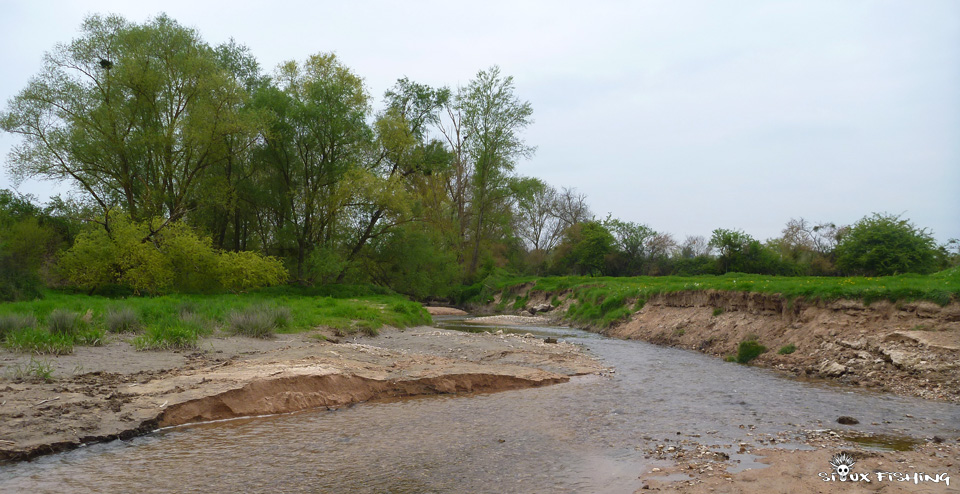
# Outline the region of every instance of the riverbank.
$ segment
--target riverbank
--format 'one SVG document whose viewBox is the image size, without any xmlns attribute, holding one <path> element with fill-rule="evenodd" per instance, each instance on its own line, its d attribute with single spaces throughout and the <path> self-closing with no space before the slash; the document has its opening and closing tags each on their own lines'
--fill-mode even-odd
<svg viewBox="0 0 960 494">
<path fill-rule="evenodd" d="M 484 308 L 489 314 L 502 310 L 507 301 L 516 299 L 514 313 L 572 325 L 614 337 L 694 350 L 724 358 L 737 354 L 739 345 L 745 341 L 755 341 L 767 349 L 749 364 L 780 370 L 801 378 L 825 379 L 848 385 L 905 395 L 960 403 L 960 303 L 955 301 L 943 306 L 928 301 L 894 302 L 883 300 L 867 304 L 861 301 L 841 299 L 829 301 L 794 299 L 771 293 L 708 290 L 675 292 L 652 295 L 642 303 L 620 300 L 618 307 L 634 306 L 607 326 L 580 322 L 572 318 L 587 302 L 570 290 L 558 292 L 541 291 L 529 283 L 495 296 Z M 604 306 L 603 298 L 592 301 L 598 306 Z"/>
<path fill-rule="evenodd" d="M 365 401 L 434 394 L 488 392 L 546 385 L 567 381 L 572 376 L 600 372 L 605 368 L 573 344 L 546 344 L 540 339 L 509 335 L 474 334 L 420 327 L 404 330 L 384 328 L 380 336 L 359 335 L 337 338 L 334 330 L 279 335 L 268 340 L 224 335 L 202 338 L 195 349 L 172 351 L 135 351 L 130 337 L 119 337 L 104 346 L 76 347 L 71 355 L 35 357 L 2 349 L 0 358 L 0 460 L 11 461 L 71 449 L 84 444 L 131 437 L 160 428 L 205 421 L 290 412 L 314 408 L 337 407 Z"/>
</svg>

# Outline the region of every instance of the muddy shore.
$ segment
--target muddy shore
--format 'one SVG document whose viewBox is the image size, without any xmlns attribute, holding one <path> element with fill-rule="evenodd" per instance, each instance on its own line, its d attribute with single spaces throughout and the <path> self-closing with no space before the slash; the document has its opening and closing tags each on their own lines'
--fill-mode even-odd
<svg viewBox="0 0 960 494">
<path fill-rule="evenodd" d="M 74 448 L 84 444 L 131 437 L 165 427 L 212 420 L 289 412 L 320 407 L 333 408 L 365 401 L 430 394 L 489 392 L 553 384 L 567 381 L 570 376 L 597 373 L 605 368 L 572 343 L 546 344 L 543 340 L 512 335 L 473 334 L 422 327 L 402 331 L 389 329 L 376 337 L 349 337 L 335 343 L 317 338 L 320 333 L 282 334 L 267 340 L 229 336 L 204 338 L 197 350 L 136 352 L 124 335 L 101 347 L 77 347 L 72 355 L 36 357 L 0 350 L 0 461 L 14 461 Z M 31 360 L 51 366 L 54 375 L 49 382 L 16 376 L 32 365 Z"/>
</svg>

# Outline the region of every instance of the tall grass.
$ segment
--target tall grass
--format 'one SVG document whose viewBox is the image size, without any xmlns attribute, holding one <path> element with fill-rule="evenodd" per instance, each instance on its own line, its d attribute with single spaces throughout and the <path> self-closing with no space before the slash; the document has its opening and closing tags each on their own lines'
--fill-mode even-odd
<svg viewBox="0 0 960 494">
<path fill-rule="evenodd" d="M 140 333 L 136 343 L 139 348 L 183 348 L 196 344 L 197 338 L 209 334 L 218 327 L 231 332 L 235 325 L 230 315 L 256 311 L 264 312 L 265 324 L 274 332 L 291 333 L 326 327 L 345 332 L 363 331 L 373 334 L 386 325 L 400 328 L 431 323 L 431 318 L 421 305 L 377 287 L 328 286 L 315 288 L 277 287 L 241 294 L 170 295 L 166 296 L 118 299 L 48 290 L 42 300 L 0 304 L 0 322 L 28 316 L 47 323 L 55 319 L 58 334 L 73 332 L 72 345 L 103 339 L 106 333 Z"/>
<path fill-rule="evenodd" d="M 859 300 L 867 304 L 882 300 L 895 302 L 921 300 L 931 301 L 942 306 L 960 298 L 960 268 L 953 268 L 931 275 L 905 275 L 882 277 L 784 277 L 730 273 L 720 276 L 681 277 L 677 276 L 651 277 L 521 277 L 487 280 L 484 286 L 471 291 L 474 303 L 486 303 L 490 293 L 501 293 L 501 300 L 516 300 L 536 292 L 544 292 L 558 301 L 562 298 L 571 302 L 565 316 L 570 320 L 604 327 L 628 316 L 631 310 L 639 310 L 647 300 L 656 295 L 676 292 L 708 290 L 778 294 L 790 301 L 797 299 L 829 301 L 839 299 Z M 533 284 L 529 294 L 521 294 L 518 287 Z M 629 301 L 634 301 L 633 308 L 628 307 Z"/>
</svg>

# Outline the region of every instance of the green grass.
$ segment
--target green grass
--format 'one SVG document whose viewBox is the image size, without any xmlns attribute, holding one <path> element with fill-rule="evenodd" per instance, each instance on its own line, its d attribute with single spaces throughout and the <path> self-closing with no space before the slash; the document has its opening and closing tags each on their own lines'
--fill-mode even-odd
<svg viewBox="0 0 960 494">
<path fill-rule="evenodd" d="M 630 303 L 634 304 L 632 310 L 638 310 L 654 295 L 677 292 L 710 290 L 780 294 L 791 304 L 798 299 L 827 301 L 841 299 L 859 300 L 867 304 L 883 300 L 894 302 L 925 300 L 945 306 L 952 300 L 960 299 L 960 266 L 930 275 L 903 275 L 883 277 L 784 277 L 731 273 L 721 276 L 616 277 L 506 277 L 485 281 L 482 290 L 474 290 L 480 298 L 484 292 L 500 292 L 503 300 L 515 300 L 519 297 L 528 297 L 535 292 L 544 292 L 549 296 L 567 292 L 566 298 L 573 302 L 565 316 L 569 321 L 605 327 L 622 319 L 630 312 L 624 308 Z M 520 293 L 520 286 L 533 284 L 530 293 Z M 472 302 L 478 303 L 483 301 L 475 298 Z"/>
<path fill-rule="evenodd" d="M 112 298 L 48 290 L 42 300 L 0 304 L 0 329 L 9 327 L 6 344 L 9 348 L 40 353 L 69 353 L 74 345 L 101 343 L 106 333 L 139 333 L 134 344 L 139 348 L 188 348 L 197 344 L 197 339 L 218 329 L 230 330 L 230 315 L 258 309 L 267 313 L 273 330 L 280 333 L 295 333 L 325 327 L 347 334 L 360 331 L 375 335 L 384 325 L 401 328 L 432 323 L 432 319 L 419 303 L 409 301 L 406 297 L 372 286 L 335 285 L 320 287 L 276 287 L 240 294 L 173 295 L 153 297 Z M 24 332 L 23 321 L 42 321 L 45 329 L 53 318 L 56 322 L 57 331 L 70 337 L 55 338 L 43 328 Z M 15 333 L 14 341 L 9 337 Z"/>
<path fill-rule="evenodd" d="M 778 354 L 782 355 L 786 355 L 794 353 L 796 350 L 796 346 L 792 343 L 791 343 L 782 347 L 778 350 Z"/>
<path fill-rule="evenodd" d="M 48 360 L 36 360 L 31 357 L 30 361 L 25 364 L 17 364 L 13 366 L 13 378 L 23 380 L 50 382 L 54 381 L 53 372 L 53 366 Z"/>
</svg>

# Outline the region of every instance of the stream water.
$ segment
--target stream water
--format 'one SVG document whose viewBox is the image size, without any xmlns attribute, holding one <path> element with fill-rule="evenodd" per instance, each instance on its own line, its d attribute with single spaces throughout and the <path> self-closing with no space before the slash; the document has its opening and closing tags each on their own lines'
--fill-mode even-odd
<svg viewBox="0 0 960 494">
<path fill-rule="evenodd" d="M 729 452 L 742 468 L 757 466 L 749 455 L 737 453 L 736 444 L 763 434 L 830 428 L 901 437 L 957 436 L 960 431 L 960 405 L 925 401 L 785 378 L 773 372 L 724 362 L 698 353 L 609 338 L 566 328 L 506 328 L 502 330 L 556 337 L 582 344 L 617 371 L 609 376 L 584 376 L 560 385 L 483 395 L 427 397 L 357 405 L 334 411 L 313 411 L 174 428 L 131 440 L 95 445 L 22 463 L 0 466 L 0 492 L 139 492 L 375 492 L 382 493 L 477 492 L 632 492 L 642 486 L 637 477 L 658 463 L 645 457 L 643 449 L 689 439 Z M 443 319 L 436 325 L 453 329 L 496 330 Z M 859 419 L 859 426 L 840 426 L 834 421 L 843 414 Z"/>
</svg>

